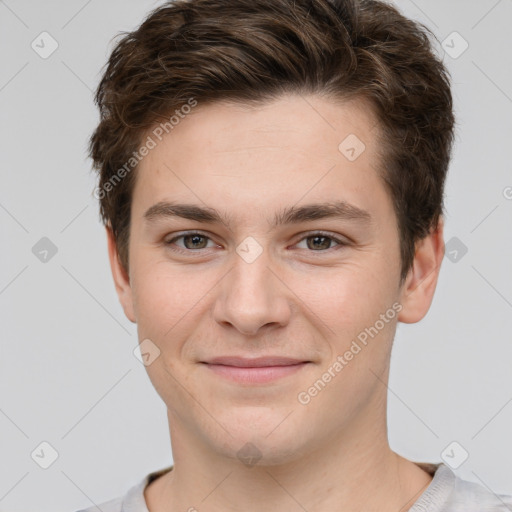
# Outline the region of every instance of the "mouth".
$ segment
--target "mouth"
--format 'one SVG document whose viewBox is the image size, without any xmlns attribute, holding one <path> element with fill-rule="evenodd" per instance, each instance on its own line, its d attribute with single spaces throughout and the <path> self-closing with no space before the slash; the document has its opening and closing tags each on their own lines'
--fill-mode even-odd
<svg viewBox="0 0 512 512">
<path fill-rule="evenodd" d="M 249 358 L 230 356 L 214 358 L 206 362 L 200 362 L 216 375 L 231 381 L 248 384 L 261 384 L 274 381 L 296 373 L 311 363 L 311 361 L 301 360 L 284 357 L 271 357 Z"/>
</svg>

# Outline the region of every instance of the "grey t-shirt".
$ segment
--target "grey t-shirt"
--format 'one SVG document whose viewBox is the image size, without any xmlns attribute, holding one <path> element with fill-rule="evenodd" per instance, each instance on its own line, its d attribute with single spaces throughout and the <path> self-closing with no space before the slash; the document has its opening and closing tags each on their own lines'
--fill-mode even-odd
<svg viewBox="0 0 512 512">
<path fill-rule="evenodd" d="M 433 480 L 410 509 L 409 512 L 512 512 L 512 496 L 496 494 L 479 484 L 463 480 L 455 475 L 449 467 L 442 463 L 435 464 L 425 463 L 415 463 L 433 475 Z M 163 474 L 171 470 L 173 466 L 149 474 L 141 481 L 128 490 L 125 495 L 88 508 L 77 512 L 96 512 L 100 510 L 104 512 L 149 512 L 143 493 L 145 488 L 149 483 Z"/>
</svg>

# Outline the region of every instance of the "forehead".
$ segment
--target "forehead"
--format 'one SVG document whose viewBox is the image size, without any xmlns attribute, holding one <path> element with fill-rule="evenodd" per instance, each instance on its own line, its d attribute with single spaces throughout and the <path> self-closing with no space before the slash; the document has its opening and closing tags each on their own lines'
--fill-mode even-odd
<svg viewBox="0 0 512 512">
<path fill-rule="evenodd" d="M 287 149 L 296 153 L 308 153 L 309 158 L 321 158 L 333 152 L 338 157 L 339 145 L 347 136 L 352 135 L 351 140 L 364 142 L 366 156 L 372 153 L 378 126 L 369 102 L 359 99 L 348 101 L 330 99 L 316 95 L 298 95 L 289 94 L 267 102 L 250 105 L 238 102 L 225 101 L 196 106 L 190 114 L 179 119 L 174 115 L 176 125 L 166 129 L 162 135 L 168 143 L 173 138 L 176 146 L 180 146 L 183 151 L 194 151 L 192 157 L 206 154 L 240 151 L 247 152 L 258 149 Z M 354 155 L 343 153 L 352 162 Z M 155 156 L 154 152 L 148 156 Z"/>
<path fill-rule="evenodd" d="M 133 213 L 141 218 L 146 210 L 156 203 L 169 200 L 207 205 L 214 208 L 232 212 L 237 218 L 251 217 L 251 211 L 258 211 L 265 214 L 265 219 L 274 214 L 276 205 L 287 206 L 303 203 L 345 201 L 364 210 L 373 210 L 380 200 L 382 207 L 389 207 L 389 199 L 378 174 L 379 148 L 377 144 L 378 126 L 368 105 L 360 101 L 342 102 L 315 96 L 290 95 L 256 106 L 223 102 L 197 106 L 167 133 L 152 129 L 145 135 L 154 139 L 155 146 L 139 164 L 133 198 Z"/>
</svg>

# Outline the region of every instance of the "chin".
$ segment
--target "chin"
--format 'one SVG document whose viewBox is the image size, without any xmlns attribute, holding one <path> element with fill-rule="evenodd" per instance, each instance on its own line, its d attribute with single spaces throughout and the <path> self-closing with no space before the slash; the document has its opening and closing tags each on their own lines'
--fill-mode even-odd
<svg viewBox="0 0 512 512">
<path fill-rule="evenodd" d="M 248 467 L 256 466 L 276 466 L 291 462 L 301 457 L 304 451 L 304 447 L 298 443 L 303 436 L 301 432 L 297 431 L 300 427 L 287 417 L 290 411 L 281 412 L 271 411 L 266 416 L 263 408 L 258 408 L 258 411 L 247 414 L 238 415 L 235 422 L 232 417 L 232 422 L 222 421 L 229 433 L 224 432 L 222 439 L 209 439 L 213 449 L 221 455 L 231 459 L 237 459 Z M 259 414 L 259 418 L 253 418 L 252 414 Z"/>
<path fill-rule="evenodd" d="M 227 458 L 238 460 L 242 466 L 249 468 L 267 466 L 279 466 L 294 462 L 302 456 L 303 450 L 293 441 L 291 441 L 289 437 L 285 440 L 280 440 L 277 442 L 271 442 L 264 436 L 260 438 L 254 437 L 248 440 L 240 439 L 230 439 L 225 441 L 228 443 L 220 447 L 215 447 L 218 454 Z"/>
</svg>

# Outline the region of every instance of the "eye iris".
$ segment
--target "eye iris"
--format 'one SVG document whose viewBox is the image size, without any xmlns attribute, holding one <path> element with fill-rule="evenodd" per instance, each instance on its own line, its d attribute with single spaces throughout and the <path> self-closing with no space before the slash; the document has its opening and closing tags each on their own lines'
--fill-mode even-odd
<svg viewBox="0 0 512 512">
<path fill-rule="evenodd" d="M 316 235 L 314 236 L 308 237 L 307 242 L 308 248 L 311 249 L 328 249 L 330 244 L 330 238 L 325 236 L 320 235 Z M 322 240 L 325 242 L 323 243 L 317 244 L 318 240 Z M 315 241 L 311 244 L 310 242 L 311 240 Z"/>
<path fill-rule="evenodd" d="M 197 241 L 202 239 L 204 243 L 206 239 L 207 238 L 201 235 L 196 234 L 194 235 L 187 235 L 183 236 L 184 244 L 187 249 L 199 249 L 207 247 L 205 246 L 207 245 L 203 244 L 203 246 L 199 247 L 196 243 Z M 193 240 L 192 245 L 193 246 L 189 246 L 189 244 L 187 244 L 187 240 Z"/>
</svg>

